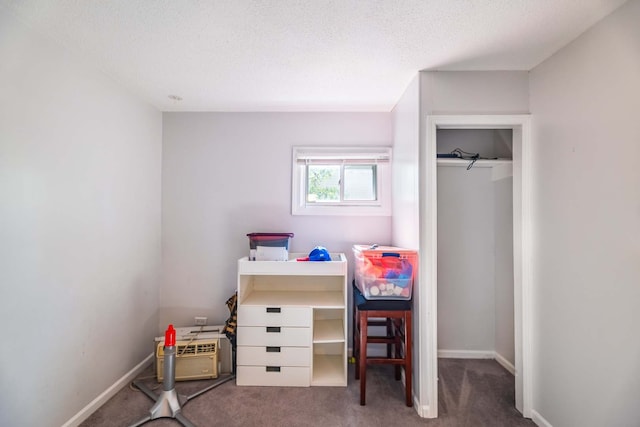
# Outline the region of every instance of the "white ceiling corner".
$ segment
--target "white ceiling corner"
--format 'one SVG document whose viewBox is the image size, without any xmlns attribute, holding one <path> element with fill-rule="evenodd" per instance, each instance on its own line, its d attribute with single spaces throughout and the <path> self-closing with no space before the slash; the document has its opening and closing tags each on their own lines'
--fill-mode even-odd
<svg viewBox="0 0 640 427">
<path fill-rule="evenodd" d="M 155 0 L 0 0 L 27 25 L 83 56 L 162 111 L 389 111 L 417 72 L 424 69 L 457 70 L 529 70 L 622 4 L 624 0 L 313 0 L 224 0 L 202 1 Z M 168 95 L 179 95 L 183 101 L 170 100 Z"/>
</svg>

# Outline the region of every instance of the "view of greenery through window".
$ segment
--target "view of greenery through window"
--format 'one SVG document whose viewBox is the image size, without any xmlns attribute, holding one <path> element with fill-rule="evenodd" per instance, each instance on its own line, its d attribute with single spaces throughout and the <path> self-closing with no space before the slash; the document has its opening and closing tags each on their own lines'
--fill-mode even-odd
<svg viewBox="0 0 640 427">
<path fill-rule="evenodd" d="M 340 166 L 334 165 L 310 165 L 308 168 L 308 202 L 338 202 L 340 199 Z"/>
<path fill-rule="evenodd" d="M 308 183 L 307 202 L 321 202 L 362 201 L 371 201 L 376 200 L 375 173 L 376 165 L 309 165 L 307 169 Z M 341 183 L 342 187 L 343 198 L 341 201 Z"/>
</svg>

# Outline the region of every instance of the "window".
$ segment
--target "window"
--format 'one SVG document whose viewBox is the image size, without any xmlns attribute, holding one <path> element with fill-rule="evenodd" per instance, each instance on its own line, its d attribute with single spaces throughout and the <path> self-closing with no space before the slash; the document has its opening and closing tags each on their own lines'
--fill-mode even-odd
<svg viewBox="0 0 640 427">
<path fill-rule="evenodd" d="M 300 215 L 390 215 L 390 165 L 391 149 L 386 147 L 294 147 L 293 152 L 292 214 Z"/>
</svg>

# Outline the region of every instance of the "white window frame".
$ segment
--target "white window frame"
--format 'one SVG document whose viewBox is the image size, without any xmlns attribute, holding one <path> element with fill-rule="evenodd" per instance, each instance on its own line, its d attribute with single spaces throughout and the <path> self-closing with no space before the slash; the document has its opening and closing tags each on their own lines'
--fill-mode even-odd
<svg viewBox="0 0 640 427">
<path fill-rule="evenodd" d="M 292 164 L 292 215 L 331 215 L 360 216 L 391 216 L 391 157 L 392 151 L 390 147 L 293 147 Z M 344 201 L 333 203 L 307 203 L 306 165 L 313 163 L 322 164 L 370 164 L 376 164 L 376 201 Z"/>
</svg>

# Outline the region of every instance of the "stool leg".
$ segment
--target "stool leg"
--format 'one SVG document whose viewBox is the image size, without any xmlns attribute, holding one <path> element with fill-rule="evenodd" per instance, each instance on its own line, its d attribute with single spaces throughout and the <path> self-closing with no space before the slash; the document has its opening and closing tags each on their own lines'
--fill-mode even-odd
<svg viewBox="0 0 640 427">
<path fill-rule="evenodd" d="M 367 313 L 360 310 L 359 315 L 360 334 L 359 337 L 359 363 L 357 369 L 359 370 L 360 382 L 360 405 L 364 406 L 366 403 L 366 375 L 367 353 L 367 344 L 368 326 Z"/>
<path fill-rule="evenodd" d="M 393 336 L 393 329 L 394 327 L 392 323 L 394 320 L 390 318 L 386 318 L 386 334 L 389 338 L 389 336 Z M 392 345 L 393 344 L 389 343 L 385 346 L 387 346 L 387 358 L 392 358 Z"/>
<path fill-rule="evenodd" d="M 405 312 L 404 320 L 405 332 L 405 346 L 404 350 L 405 366 L 406 400 L 406 406 L 410 407 L 413 405 L 412 396 L 412 314 L 410 310 Z"/>
<path fill-rule="evenodd" d="M 403 319 L 393 319 L 394 324 L 393 331 L 394 342 L 395 352 L 395 358 L 399 359 L 403 358 L 402 355 L 402 345 L 400 329 L 404 327 Z M 397 381 L 401 379 L 401 370 L 402 366 L 396 363 L 395 368 L 395 378 Z"/>
<path fill-rule="evenodd" d="M 359 349 L 360 343 L 359 337 L 361 332 L 360 327 L 359 313 L 354 304 L 353 311 L 353 355 L 355 363 L 355 379 L 359 381 L 360 375 L 359 367 L 360 353 Z"/>
</svg>

